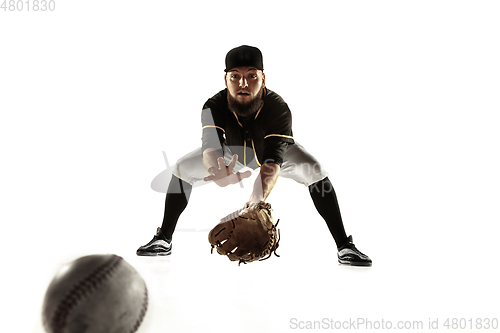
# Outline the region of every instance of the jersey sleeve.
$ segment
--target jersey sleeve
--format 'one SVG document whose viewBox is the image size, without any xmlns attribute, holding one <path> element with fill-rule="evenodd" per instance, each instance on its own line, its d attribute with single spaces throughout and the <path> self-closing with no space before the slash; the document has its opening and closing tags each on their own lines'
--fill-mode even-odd
<svg viewBox="0 0 500 333">
<path fill-rule="evenodd" d="M 224 120 L 220 113 L 216 105 L 207 101 L 203 107 L 201 116 L 202 130 L 202 152 L 209 148 L 212 148 L 218 151 L 223 156 L 223 150 L 222 146 L 225 140 L 225 127 Z"/>
<path fill-rule="evenodd" d="M 273 113 L 272 117 L 269 117 L 266 122 L 267 124 L 264 136 L 264 140 L 263 163 L 275 163 L 281 166 L 286 149 L 289 144 L 294 144 L 292 129 L 292 117 L 291 112 L 286 104 L 284 104 Z"/>
</svg>

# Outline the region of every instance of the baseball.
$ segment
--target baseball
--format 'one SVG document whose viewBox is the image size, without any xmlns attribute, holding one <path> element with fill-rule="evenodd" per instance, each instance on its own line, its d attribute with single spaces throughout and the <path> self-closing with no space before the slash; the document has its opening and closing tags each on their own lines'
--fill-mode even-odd
<svg viewBox="0 0 500 333">
<path fill-rule="evenodd" d="M 112 254 L 92 255 L 82 257 L 62 267 L 57 273 L 49 285 L 44 298 L 42 312 L 43 323 L 47 332 L 52 333 L 123 333 L 136 332 L 144 317 L 148 306 L 148 292 L 144 281 L 134 268 L 121 257 Z"/>
</svg>

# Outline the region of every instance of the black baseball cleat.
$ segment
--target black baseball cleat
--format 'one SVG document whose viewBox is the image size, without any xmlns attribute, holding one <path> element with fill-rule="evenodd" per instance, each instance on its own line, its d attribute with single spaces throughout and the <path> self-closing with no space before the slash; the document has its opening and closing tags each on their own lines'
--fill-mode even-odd
<svg viewBox="0 0 500 333">
<path fill-rule="evenodd" d="M 355 266 L 372 266 L 372 260 L 366 255 L 362 253 L 357 249 L 353 243 L 352 236 L 349 236 L 346 241 L 338 250 L 338 255 L 337 253 L 339 263 L 344 264 Z"/>
<path fill-rule="evenodd" d="M 161 228 L 157 228 L 157 233 L 149 243 L 143 246 L 139 247 L 136 253 L 139 256 L 163 256 L 170 255 L 172 247 L 171 240 L 167 239 L 163 234 Z"/>
</svg>

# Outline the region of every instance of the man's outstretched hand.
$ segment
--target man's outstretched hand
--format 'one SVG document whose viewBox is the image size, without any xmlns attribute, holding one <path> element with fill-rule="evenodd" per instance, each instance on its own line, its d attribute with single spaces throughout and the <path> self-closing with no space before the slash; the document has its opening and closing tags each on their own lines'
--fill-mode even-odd
<svg viewBox="0 0 500 333">
<path fill-rule="evenodd" d="M 242 179 L 250 177 L 252 173 L 251 171 L 247 171 L 242 173 L 238 172 L 234 172 L 234 168 L 236 164 L 238 157 L 236 154 L 234 154 L 230 163 L 226 166 L 223 157 L 218 157 L 217 162 L 218 166 L 209 168 L 208 171 L 211 175 L 204 178 L 205 181 L 213 180 L 218 186 L 223 187 L 233 184 L 237 184 Z"/>
</svg>

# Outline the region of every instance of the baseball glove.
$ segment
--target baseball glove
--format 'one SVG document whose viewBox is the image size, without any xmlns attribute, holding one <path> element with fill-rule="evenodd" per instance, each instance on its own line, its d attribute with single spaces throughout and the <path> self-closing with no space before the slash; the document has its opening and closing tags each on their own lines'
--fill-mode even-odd
<svg viewBox="0 0 500 333">
<path fill-rule="evenodd" d="M 231 261 L 239 261 L 238 265 L 249 262 L 268 259 L 272 253 L 279 257 L 276 253 L 279 243 L 279 229 L 275 229 L 279 222 L 274 223 L 274 219 L 271 213 L 271 205 L 262 201 L 257 204 L 247 205 L 242 209 L 231 214 L 222 219 L 209 233 L 208 238 L 212 248 L 211 252 L 215 246 L 218 253 L 222 255 L 226 255 Z"/>
</svg>

